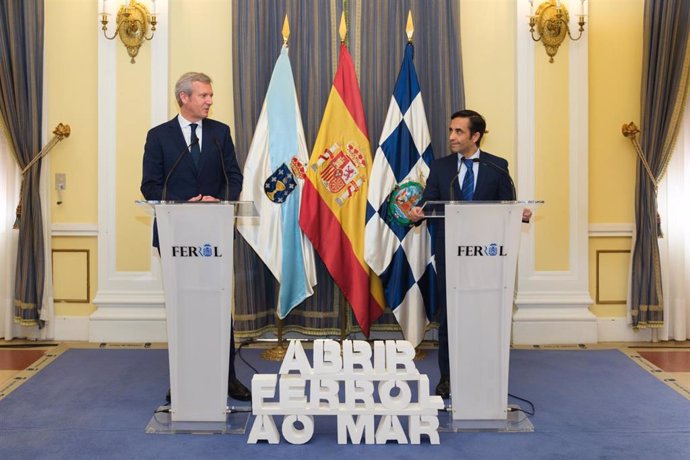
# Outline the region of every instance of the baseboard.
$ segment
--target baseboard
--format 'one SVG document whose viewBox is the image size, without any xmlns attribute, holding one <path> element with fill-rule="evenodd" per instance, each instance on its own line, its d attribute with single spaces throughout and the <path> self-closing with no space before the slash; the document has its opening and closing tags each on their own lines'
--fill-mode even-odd
<svg viewBox="0 0 690 460">
<path fill-rule="evenodd" d="M 130 343 L 153 342 L 166 342 L 167 338 L 164 312 L 136 312 L 130 311 L 128 315 L 121 312 L 115 316 L 110 312 L 102 312 L 97 317 L 77 316 L 55 316 L 55 341 L 80 341 Z M 594 343 L 590 340 L 580 340 L 591 333 L 591 325 L 586 322 L 578 326 L 572 321 L 532 321 L 513 324 L 513 344 L 566 344 L 566 337 L 570 337 L 567 344 Z M 651 342 L 651 329 L 633 330 L 626 317 L 598 317 L 596 321 L 596 342 L 602 343 L 611 342 Z M 436 330 L 427 331 L 425 340 L 434 340 Z M 399 335 L 388 337 L 384 334 L 378 333 L 376 339 L 399 338 Z"/>
<path fill-rule="evenodd" d="M 521 307 L 513 314 L 512 337 L 512 342 L 517 345 L 568 345 L 594 343 L 598 343 L 597 318 L 586 308 L 527 308 Z"/>
<path fill-rule="evenodd" d="M 55 316 L 54 321 L 54 337 L 56 341 L 88 341 L 89 337 L 89 316 Z"/>
<path fill-rule="evenodd" d="M 165 309 L 153 307 L 146 308 L 140 307 L 124 308 L 112 307 L 114 308 L 101 307 L 89 317 L 89 341 L 98 343 L 105 342 L 133 343 L 152 342 L 167 342 L 166 322 Z"/>
<path fill-rule="evenodd" d="M 651 342 L 652 337 L 652 333 L 651 329 L 633 330 L 632 325 L 628 323 L 627 317 L 602 317 L 597 319 L 597 323 L 599 342 Z"/>
<path fill-rule="evenodd" d="M 542 321 L 538 322 L 529 322 L 513 323 L 513 343 L 516 345 L 565 345 L 588 344 L 597 343 L 597 328 L 595 322 Z"/>
</svg>

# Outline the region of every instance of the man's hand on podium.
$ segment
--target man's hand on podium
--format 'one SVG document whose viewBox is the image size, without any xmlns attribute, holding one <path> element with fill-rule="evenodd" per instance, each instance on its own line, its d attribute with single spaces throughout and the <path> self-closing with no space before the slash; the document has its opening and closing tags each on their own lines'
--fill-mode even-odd
<svg viewBox="0 0 690 460">
<path fill-rule="evenodd" d="M 421 207 L 414 206 L 410 211 L 408 215 L 408 217 L 411 221 L 416 222 L 417 222 L 425 217 L 424 213 Z"/>
<path fill-rule="evenodd" d="M 528 208 L 524 208 L 522 214 L 522 222 L 525 223 L 529 223 L 532 215 L 533 214 L 531 210 Z"/>
<path fill-rule="evenodd" d="M 190 202 L 200 202 L 198 201 L 207 202 L 216 202 L 220 201 L 219 199 L 212 196 L 200 194 L 194 197 L 193 197 L 188 200 Z"/>
</svg>

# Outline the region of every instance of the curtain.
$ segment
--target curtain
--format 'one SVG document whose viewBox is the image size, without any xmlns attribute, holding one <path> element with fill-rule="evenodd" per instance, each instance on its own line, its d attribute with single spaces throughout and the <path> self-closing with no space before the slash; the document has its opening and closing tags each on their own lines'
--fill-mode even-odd
<svg viewBox="0 0 690 460">
<path fill-rule="evenodd" d="M 408 14 L 411 10 L 414 28 L 413 42 L 415 46 L 414 61 L 421 87 L 431 138 L 431 144 L 436 158 L 444 156 L 448 153 L 447 142 L 447 129 L 451 114 L 465 108 L 465 104 L 460 35 L 460 5 L 457 1 L 388 0 L 366 1 L 357 2 L 357 17 L 361 17 L 360 43 L 373 45 L 357 47 L 354 58 L 360 62 L 360 84 L 372 149 L 376 150 L 388 110 L 393 88 L 403 59 L 407 36 L 405 32 Z"/>
<path fill-rule="evenodd" d="M 646 0 L 644 13 L 643 66 L 641 97 L 641 146 L 646 162 L 638 161 L 635 191 L 635 240 L 633 246 L 629 302 L 633 328 L 662 327 L 664 322 L 662 286 L 657 221 L 657 194 L 656 185 L 663 176 L 669 163 L 680 124 L 688 80 L 690 25 L 690 3 L 685 0 Z"/>
<path fill-rule="evenodd" d="M 332 83 L 337 57 L 336 40 L 337 20 L 342 10 L 342 4 L 333 0 L 282 0 L 271 2 L 258 2 L 251 0 L 235 0 L 233 4 L 233 41 L 235 120 L 235 142 L 238 160 L 243 168 L 273 68 L 281 50 L 283 21 L 287 13 L 290 27 L 289 52 L 309 153 L 316 137 L 324 108 Z M 235 240 L 235 308 L 234 321 L 235 335 L 239 338 L 251 338 L 275 330 L 277 297 L 277 283 L 268 269 L 245 241 L 239 235 Z M 340 334 L 341 316 L 346 302 L 340 291 L 334 284 L 323 264 L 317 256 L 317 286 L 314 295 L 292 311 L 283 322 L 286 331 L 310 335 L 336 335 Z"/>
<path fill-rule="evenodd" d="M 28 0 L 20 2 L 9 0 L 0 0 L 0 99 L 0 114 L 6 125 L 17 165 L 23 169 L 41 149 L 44 0 Z M 41 315 L 44 286 L 44 270 L 45 266 L 44 239 L 39 190 L 40 180 L 40 162 L 38 162 L 23 175 L 20 195 L 21 215 L 17 222 L 19 226 L 14 293 L 14 321 L 22 325 L 43 327 L 45 322 Z"/>
<path fill-rule="evenodd" d="M 4 197 L 0 201 L 0 337 L 7 339 L 15 337 L 13 298 L 14 290 L 14 271 L 16 259 L 17 232 L 13 227 L 20 188 L 20 176 L 17 164 L 13 157 L 8 143 L 6 130 L 0 118 L 0 196 Z"/>
<path fill-rule="evenodd" d="M 664 326 L 659 333 L 659 339 L 684 341 L 690 339 L 690 233 L 688 229 L 690 225 L 690 156 L 690 112 L 686 107 L 683 121 L 674 153 L 669 164 L 668 170 L 659 189 L 659 209 L 664 237 L 659 240 L 663 285 Z"/>
<path fill-rule="evenodd" d="M 243 167 L 271 74 L 282 44 L 281 29 L 286 12 L 290 23 L 290 57 L 309 152 L 313 147 L 337 66 L 338 27 L 342 10 L 346 9 L 348 28 L 347 42 L 357 69 L 372 150 L 375 152 L 407 41 L 404 31 L 408 10 L 412 7 L 415 24 L 416 65 L 424 93 L 433 147 L 439 156 L 446 152 L 445 140 L 449 116 L 453 111 L 465 107 L 460 49 L 459 6 L 454 0 L 427 2 L 420 0 L 278 0 L 270 2 L 257 2 L 253 0 L 233 0 L 233 75 L 235 110 L 235 142 L 238 159 Z M 234 326 L 237 338 L 252 338 L 275 329 L 275 312 L 277 300 L 277 284 L 269 271 L 242 238 L 236 239 L 235 296 Z M 346 300 L 317 256 L 317 284 L 315 294 L 293 310 L 283 322 L 285 331 L 314 335 L 338 335 L 343 330 L 347 333 L 359 331 Z M 401 331 L 393 315 L 388 312 L 372 327 L 372 331 Z"/>
</svg>

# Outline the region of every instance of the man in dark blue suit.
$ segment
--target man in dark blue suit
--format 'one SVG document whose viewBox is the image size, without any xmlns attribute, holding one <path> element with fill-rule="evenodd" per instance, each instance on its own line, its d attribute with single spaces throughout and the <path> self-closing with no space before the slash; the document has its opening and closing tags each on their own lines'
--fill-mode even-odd
<svg viewBox="0 0 690 460">
<path fill-rule="evenodd" d="M 229 127 L 222 123 L 208 118 L 209 110 L 213 102 L 213 91 L 210 78 L 202 73 L 189 72 L 181 76 L 175 87 L 175 97 L 180 108 L 179 115 L 167 122 L 153 128 L 148 133 L 145 146 L 141 192 L 147 200 L 201 201 L 238 200 L 241 190 L 243 177 L 237 161 Z M 236 378 L 234 366 L 234 337 L 231 333 L 231 341 L 228 395 L 242 401 L 251 400 L 251 392 Z M 154 226 L 154 246 L 158 247 L 158 233 Z"/>
<path fill-rule="evenodd" d="M 431 166 L 428 180 L 419 206 L 411 209 L 410 219 L 416 222 L 424 218 L 424 213 L 420 204 L 429 201 L 471 200 L 476 201 L 506 201 L 515 199 L 513 185 L 508 172 L 508 162 L 504 159 L 481 150 L 480 143 L 486 128 L 486 122 L 480 114 L 471 110 L 463 110 L 452 114 L 449 129 L 449 145 L 451 154 L 434 161 Z M 436 394 L 448 399 L 450 391 L 450 378 L 446 305 L 445 236 L 444 222 L 432 218 L 431 223 L 434 227 L 435 258 L 439 292 L 439 304 L 437 308 L 437 317 L 439 324 L 439 365 L 441 377 L 436 389 Z M 532 212 L 526 208 L 523 212 L 523 221 L 528 221 Z"/>
</svg>

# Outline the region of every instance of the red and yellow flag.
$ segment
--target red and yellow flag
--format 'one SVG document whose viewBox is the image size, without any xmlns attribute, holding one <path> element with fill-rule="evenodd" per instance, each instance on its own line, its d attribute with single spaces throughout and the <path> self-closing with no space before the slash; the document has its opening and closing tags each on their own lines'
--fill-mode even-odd
<svg viewBox="0 0 690 460">
<path fill-rule="evenodd" d="M 382 315 L 385 303 L 381 281 L 364 261 L 364 242 L 368 184 L 372 163 L 372 157 L 358 82 L 350 54 L 346 46 L 341 43 L 338 67 L 308 167 L 301 205 L 300 226 L 324 262 L 331 275 L 351 305 L 357 321 L 365 335 L 369 337 L 370 325 Z"/>
</svg>

